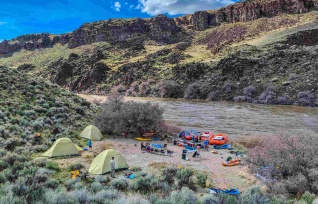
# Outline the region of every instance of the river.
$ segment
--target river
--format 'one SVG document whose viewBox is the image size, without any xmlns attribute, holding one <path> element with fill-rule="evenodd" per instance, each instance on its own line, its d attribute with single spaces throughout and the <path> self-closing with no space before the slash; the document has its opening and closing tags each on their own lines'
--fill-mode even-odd
<svg viewBox="0 0 318 204">
<path fill-rule="evenodd" d="M 158 103 L 165 111 L 163 115 L 165 120 L 177 125 L 183 129 L 194 129 L 198 131 L 211 131 L 215 133 L 225 133 L 231 137 L 247 136 L 252 135 L 266 135 L 275 134 L 287 131 L 291 132 L 302 129 L 311 130 L 318 133 L 318 108 L 305 107 L 299 106 L 265 105 L 245 103 L 223 102 L 213 102 L 176 99 L 146 98 L 141 98 L 127 97 L 126 100 L 132 100 L 142 102 Z M 94 99 L 105 100 L 105 97 L 93 95 L 79 95 L 82 97 L 90 101 Z"/>
</svg>

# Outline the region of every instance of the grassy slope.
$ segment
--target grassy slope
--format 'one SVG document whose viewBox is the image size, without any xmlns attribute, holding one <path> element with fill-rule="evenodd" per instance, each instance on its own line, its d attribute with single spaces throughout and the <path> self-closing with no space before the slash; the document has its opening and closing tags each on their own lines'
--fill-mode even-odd
<svg viewBox="0 0 318 204">
<path fill-rule="evenodd" d="M 97 111 L 96 107 L 91 105 L 82 99 L 42 78 L 31 75 L 27 72 L 15 69 L 0 67 L 0 81 L 1 93 L 0 102 L 0 135 L 2 135 L 0 144 L 8 138 L 23 138 L 30 139 L 32 144 L 32 139 L 38 132 L 42 133 L 42 137 L 46 138 L 51 135 L 54 128 L 58 127 L 61 133 L 57 136 L 74 138 L 78 136 L 85 126 L 92 123 L 93 113 Z M 38 144 L 46 144 L 46 139 Z"/>
<path fill-rule="evenodd" d="M 225 24 L 202 31 L 195 32 L 193 41 L 191 46 L 184 51 L 184 53 L 190 55 L 192 57 L 188 57 L 180 62 L 181 64 L 195 61 L 208 62 L 211 60 L 217 60 L 223 57 L 222 51 L 229 47 L 245 44 L 246 43 L 254 45 L 262 45 L 274 42 L 283 39 L 286 35 L 291 34 L 303 29 L 312 28 L 311 26 L 303 26 L 315 20 L 318 15 L 316 11 L 304 14 L 284 15 L 271 18 L 266 18 L 258 19 L 252 22 Z M 123 57 L 127 50 L 128 49 L 114 49 L 112 46 L 105 42 L 100 42 L 82 46 L 73 49 L 69 49 L 65 46 L 57 45 L 52 48 L 41 49 L 33 51 L 24 50 L 3 56 L 0 60 L 0 65 L 11 67 L 17 67 L 22 64 L 27 63 L 31 63 L 39 67 L 45 66 L 49 63 L 54 61 L 61 57 L 66 58 L 68 57 L 70 53 L 83 54 L 83 53 L 90 54 L 95 48 L 107 50 L 109 54 L 109 58 L 103 62 L 115 70 L 124 64 L 144 60 L 146 55 L 153 53 L 162 49 L 172 48 L 176 45 L 166 45 L 162 46 L 146 45 L 144 51 L 137 56 L 127 57 Z M 219 43 L 223 46 L 219 53 L 213 54 L 207 49 L 208 39 L 206 39 L 209 34 L 218 33 L 225 36 L 229 32 L 233 32 L 233 27 L 247 28 L 247 33 L 234 40 L 234 42 L 229 43 L 227 39 L 220 39 Z M 234 31 L 233 36 L 238 35 Z M 172 67 L 168 64 L 165 64 L 165 66 Z"/>
</svg>

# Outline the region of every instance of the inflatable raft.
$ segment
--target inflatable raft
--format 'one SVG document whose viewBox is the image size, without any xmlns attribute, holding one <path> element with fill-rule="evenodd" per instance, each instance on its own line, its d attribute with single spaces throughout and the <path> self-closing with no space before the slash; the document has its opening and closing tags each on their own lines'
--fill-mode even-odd
<svg viewBox="0 0 318 204">
<path fill-rule="evenodd" d="M 210 139 L 208 138 L 213 138 L 214 136 L 215 135 L 211 132 L 205 132 L 201 133 L 201 135 L 199 137 L 200 140 L 203 141 Z"/>
<path fill-rule="evenodd" d="M 143 141 L 151 141 L 153 139 L 149 138 L 135 138 L 136 140 Z"/>
<path fill-rule="evenodd" d="M 212 138 L 210 138 L 210 145 L 224 145 L 228 140 L 228 138 L 226 134 L 222 133 L 218 133 L 217 135 L 216 133 L 216 136 Z"/>
<path fill-rule="evenodd" d="M 196 139 L 199 135 L 195 130 L 186 130 L 188 131 L 183 131 L 179 133 L 179 137 L 182 137 L 187 140 L 192 140 L 193 135 Z"/>
<path fill-rule="evenodd" d="M 239 165 L 241 161 L 238 159 L 235 160 L 227 161 L 222 162 L 222 165 L 225 166 L 234 166 Z"/>
<path fill-rule="evenodd" d="M 214 145 L 214 149 L 231 149 L 232 147 L 232 145 L 230 144 L 225 144 L 223 145 Z"/>
</svg>

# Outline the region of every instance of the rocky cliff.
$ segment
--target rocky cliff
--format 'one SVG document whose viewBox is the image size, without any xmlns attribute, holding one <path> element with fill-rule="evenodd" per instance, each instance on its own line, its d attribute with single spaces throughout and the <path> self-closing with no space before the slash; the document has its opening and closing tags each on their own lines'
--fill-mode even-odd
<svg viewBox="0 0 318 204">
<path fill-rule="evenodd" d="M 7 54 L 20 49 L 32 50 L 33 49 L 50 47 L 57 43 L 65 44 L 68 43 L 69 48 L 74 48 L 79 46 L 96 42 L 106 41 L 111 42 L 121 42 L 135 38 L 147 40 L 152 40 L 159 44 L 169 44 L 188 40 L 189 35 L 184 30 L 184 28 L 196 30 L 202 30 L 225 23 L 243 22 L 252 21 L 259 18 L 276 16 L 285 13 L 295 14 L 304 13 L 309 11 L 318 9 L 318 0 L 251 0 L 240 3 L 233 4 L 221 9 L 210 11 L 200 11 L 196 12 L 192 15 L 188 15 L 172 19 L 163 15 L 159 15 L 153 18 L 147 19 L 140 19 L 140 18 L 124 20 L 125 19 L 110 19 L 110 20 L 84 24 L 80 28 L 69 34 L 61 35 L 51 35 L 46 33 L 42 34 L 24 35 L 9 41 L 6 40 L 0 43 L 0 54 Z"/>
<path fill-rule="evenodd" d="M 180 25 L 186 26 L 191 29 L 199 30 L 203 30 L 207 28 L 212 26 L 216 26 L 222 23 L 227 23 L 242 22 L 251 21 L 259 18 L 266 17 L 271 17 L 279 15 L 285 13 L 295 14 L 304 13 L 309 11 L 318 9 L 318 0 L 253 0 L 240 3 L 233 4 L 221 9 L 212 11 L 200 11 L 196 12 L 192 15 L 189 15 L 187 18 L 183 17 L 176 18 L 176 22 Z"/>
<path fill-rule="evenodd" d="M 154 18 L 148 19 L 142 19 L 138 18 L 129 20 L 117 19 L 112 19 L 105 21 L 84 24 L 80 28 L 69 34 L 61 35 L 51 35 L 47 33 L 40 34 L 24 35 L 8 41 L 7 39 L 0 43 L 0 54 L 7 54 L 22 49 L 31 50 L 41 48 L 48 48 L 57 43 L 65 44 L 68 43 L 68 48 L 74 48 L 83 45 L 102 41 L 113 42 L 121 42 L 135 38 L 147 40 L 152 40 L 159 44 L 164 44 L 175 43 L 184 40 L 188 35 L 182 31 L 182 28 L 178 26 L 174 20 L 163 15 L 159 15 Z"/>
<path fill-rule="evenodd" d="M 77 47 L 81 45 L 88 44 L 96 42 L 105 41 L 114 41 L 119 42 L 124 41 L 128 39 L 135 38 L 143 38 L 149 40 L 153 40 L 160 44 L 165 44 L 179 42 L 184 36 L 181 27 L 178 27 L 174 20 L 163 15 L 159 15 L 154 18 L 148 19 L 142 19 L 138 18 L 129 20 L 124 20 L 120 19 L 110 20 L 93 23 L 85 24 L 78 29 L 73 32 L 69 43 L 69 47 L 72 48 Z"/>
<path fill-rule="evenodd" d="M 59 35 L 54 36 L 47 33 L 43 33 L 41 34 L 37 34 L 23 35 L 13 39 L 9 41 L 8 40 L 4 40 L 4 41 L 0 43 L 0 54 L 7 54 L 21 49 L 32 50 L 42 48 L 48 48 L 53 46 L 54 44 L 59 43 L 64 44 L 68 43 L 68 42 L 70 38 L 69 34 Z"/>
</svg>

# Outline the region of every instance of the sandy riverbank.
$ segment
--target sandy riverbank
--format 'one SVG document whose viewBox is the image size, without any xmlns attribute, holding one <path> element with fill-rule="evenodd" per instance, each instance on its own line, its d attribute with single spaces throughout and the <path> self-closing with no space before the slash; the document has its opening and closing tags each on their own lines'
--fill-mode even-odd
<svg viewBox="0 0 318 204">
<path fill-rule="evenodd" d="M 189 154 L 189 161 L 183 160 L 181 157 L 183 148 L 172 144 L 173 143 L 168 143 L 168 149 L 175 151 L 172 157 L 148 153 L 143 153 L 140 148 L 140 143 L 142 142 L 133 139 L 119 138 L 115 138 L 94 142 L 94 152 L 101 152 L 105 148 L 112 148 L 118 151 L 126 158 L 127 162 L 130 167 L 134 166 L 141 167 L 144 171 L 151 172 L 154 163 L 166 163 L 169 165 L 175 165 L 192 168 L 196 170 L 208 172 L 212 178 L 213 182 L 213 186 L 228 188 L 234 188 L 245 189 L 257 181 L 252 175 L 248 174 L 247 167 L 241 165 L 230 167 L 226 167 L 222 166 L 222 161 L 226 159 L 229 155 L 235 158 L 235 155 L 229 153 L 229 150 L 218 150 L 219 155 L 211 153 L 211 146 L 209 151 L 201 150 L 201 157 L 192 158 L 192 154 Z M 151 143 L 166 143 L 159 141 L 151 141 Z"/>
</svg>

